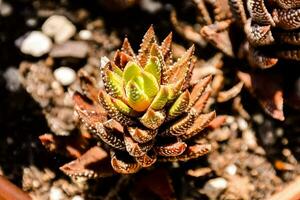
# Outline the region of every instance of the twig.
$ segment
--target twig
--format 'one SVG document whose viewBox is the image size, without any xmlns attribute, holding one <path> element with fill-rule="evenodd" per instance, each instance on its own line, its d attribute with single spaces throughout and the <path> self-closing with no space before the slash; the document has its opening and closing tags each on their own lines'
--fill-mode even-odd
<svg viewBox="0 0 300 200">
<path fill-rule="evenodd" d="M 0 176 L 0 199 L 7 200 L 31 200 L 31 197 L 16 186 L 2 176 Z"/>
<path fill-rule="evenodd" d="M 299 200 L 300 198 L 300 176 L 298 176 L 294 181 L 287 186 L 281 191 L 275 194 L 268 199 L 269 200 Z"/>
</svg>

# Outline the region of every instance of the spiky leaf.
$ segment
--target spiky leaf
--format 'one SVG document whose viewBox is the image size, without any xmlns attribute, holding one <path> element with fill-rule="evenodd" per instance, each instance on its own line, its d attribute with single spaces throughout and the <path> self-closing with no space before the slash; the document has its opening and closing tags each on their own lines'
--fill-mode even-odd
<svg viewBox="0 0 300 200">
<path fill-rule="evenodd" d="M 132 109 L 133 108 L 135 111 L 140 112 L 144 111 L 149 107 L 150 103 L 150 100 L 146 94 L 144 92 L 139 86 L 137 82 L 138 81 L 132 80 L 128 82 L 128 83 L 126 86 L 126 94 L 128 99 L 128 103 Z"/>
<path fill-rule="evenodd" d="M 123 75 L 123 79 L 125 83 L 126 86 L 128 82 L 132 79 L 139 75 L 140 75 L 142 69 L 141 69 L 139 65 L 134 62 L 128 62 L 124 69 Z"/>
<path fill-rule="evenodd" d="M 130 127 L 128 127 L 128 131 L 132 138 L 136 141 L 140 143 L 145 143 L 151 140 L 156 136 L 158 131 L 156 130 L 146 130 L 138 128 Z"/>
<path fill-rule="evenodd" d="M 107 112 L 109 116 L 117 121 L 123 125 L 133 125 L 134 123 L 129 117 L 123 114 L 117 109 L 113 103 L 112 104 L 111 98 L 106 92 L 102 91 L 99 94 L 99 99 L 101 103 Z"/>
<path fill-rule="evenodd" d="M 190 95 L 187 89 L 184 93 L 182 93 L 170 108 L 168 111 L 168 118 L 171 119 L 176 117 L 182 114 L 186 109 L 189 103 Z"/>
<path fill-rule="evenodd" d="M 146 72 L 142 72 L 143 83 L 144 85 L 143 84 L 143 89 L 146 95 L 151 99 L 155 97 L 159 90 L 159 86 L 157 81 L 155 77 L 150 73 Z"/>
<path fill-rule="evenodd" d="M 159 84 L 161 81 L 161 65 L 158 58 L 153 56 L 151 56 L 148 61 L 145 67 L 144 68 L 145 71 L 151 73 L 156 79 Z"/>
<path fill-rule="evenodd" d="M 106 72 L 107 78 L 107 86 L 109 89 L 109 91 L 108 91 L 111 96 L 118 98 L 123 98 L 124 96 L 124 92 L 122 84 L 122 78 L 117 74 L 109 70 Z"/>
<path fill-rule="evenodd" d="M 140 118 L 140 122 L 145 126 L 150 129 L 156 129 L 161 126 L 164 121 L 166 116 L 164 112 L 162 111 L 154 111 L 153 109 L 149 108 L 145 114 Z"/>
<path fill-rule="evenodd" d="M 168 101 L 168 88 L 165 86 L 161 86 L 160 90 L 159 91 L 156 96 L 152 102 L 150 106 L 150 108 L 156 110 L 160 110 L 165 106 Z"/>
<path fill-rule="evenodd" d="M 138 116 L 139 113 L 134 110 L 121 100 L 114 98 L 111 99 L 113 103 L 118 110 L 125 115 L 129 116 L 134 117 Z"/>
</svg>

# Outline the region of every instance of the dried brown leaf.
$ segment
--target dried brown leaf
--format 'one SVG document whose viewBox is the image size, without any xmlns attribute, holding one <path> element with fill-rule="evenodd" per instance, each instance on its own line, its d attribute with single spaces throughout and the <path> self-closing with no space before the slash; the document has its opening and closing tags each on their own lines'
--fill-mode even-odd
<svg viewBox="0 0 300 200">
<path fill-rule="evenodd" d="M 63 172 L 72 177 L 77 178 L 81 177 L 90 178 L 98 178 L 103 177 L 110 176 L 114 174 L 113 170 L 110 165 L 109 156 L 106 151 L 105 151 L 101 148 L 97 146 L 94 146 L 79 158 L 66 164 L 59 168 L 63 171 Z"/>
<path fill-rule="evenodd" d="M 274 118 L 282 121 L 284 120 L 283 105 L 283 94 L 282 89 L 279 83 L 280 82 L 280 78 L 276 75 L 265 74 L 251 73 L 247 73 L 239 71 L 237 75 L 244 83 L 246 88 L 256 97 L 267 114 L 268 114 Z"/>
<path fill-rule="evenodd" d="M 40 136 L 39 137 L 39 138 L 41 142 L 45 147 L 45 148 L 51 152 L 60 153 L 66 156 L 72 157 L 75 158 L 79 158 L 84 152 L 88 144 L 87 138 L 85 138 L 80 134 L 74 134 L 70 136 L 57 136 L 50 134 L 44 134 Z"/>
<path fill-rule="evenodd" d="M 226 91 L 222 91 L 218 93 L 217 100 L 219 102 L 225 102 L 235 97 L 240 93 L 243 86 L 243 82 L 242 81 L 237 84 L 233 86 L 233 87 Z"/>
</svg>

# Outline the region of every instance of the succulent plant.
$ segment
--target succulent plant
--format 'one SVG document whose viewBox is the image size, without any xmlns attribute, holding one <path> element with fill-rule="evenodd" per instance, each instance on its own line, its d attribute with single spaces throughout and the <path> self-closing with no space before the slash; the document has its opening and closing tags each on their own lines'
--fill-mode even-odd
<svg viewBox="0 0 300 200">
<path fill-rule="evenodd" d="M 262 0 L 218 0 L 214 1 L 198 0 L 192 0 L 196 5 L 198 12 L 197 21 L 200 26 L 199 30 L 192 30 L 191 26 L 184 25 L 178 21 L 174 10 L 171 19 L 177 30 L 188 39 L 196 41 L 201 45 L 206 41 L 210 43 L 227 55 L 233 57 L 237 55 L 234 50 L 234 46 L 240 46 L 240 41 L 239 37 L 236 33 L 238 32 L 245 36 L 245 40 L 240 49 L 240 57 L 246 58 L 252 67 L 264 68 L 268 68 L 273 66 L 277 63 L 279 59 L 283 59 L 296 61 L 300 61 L 299 38 L 300 16 L 300 5 L 298 0 L 291 0 L 287 1 L 281 0 L 272 0 L 267 2 Z M 232 25 L 236 23 L 238 29 Z M 212 7 L 212 11 L 209 9 Z"/>
<path fill-rule="evenodd" d="M 244 2 L 241 0 L 227 0 L 231 6 L 231 10 L 233 14 L 235 21 L 243 27 L 246 37 L 248 54 L 247 58 L 251 66 L 263 68 L 268 68 L 273 66 L 277 63 L 279 59 L 284 59 L 298 61 L 300 60 L 299 38 L 300 34 L 299 30 L 300 26 L 300 10 L 299 8 L 300 4 L 298 0 L 291 0 L 287 1 L 279 0 L 273 0 L 269 2 L 266 2 L 262 0 L 248 0 L 246 6 L 250 16 L 247 18 Z"/>
<path fill-rule="evenodd" d="M 171 15 L 171 21 L 177 31 L 187 39 L 191 41 L 197 42 L 200 46 L 205 47 L 207 41 L 228 56 L 229 66 L 233 63 L 241 67 L 244 72 L 238 72 L 237 76 L 254 97 L 257 98 L 265 112 L 274 118 L 283 121 L 285 118 L 283 110 L 284 97 L 291 96 L 292 87 L 289 89 L 290 85 L 295 85 L 295 79 L 285 77 L 284 65 L 291 65 L 298 66 L 300 58 L 299 37 L 300 18 L 299 1 L 295 0 L 284 1 L 280 0 L 265 1 L 261 0 L 218 0 L 214 1 L 200 0 L 191 0 L 193 6 L 197 11 L 196 25 L 193 26 L 185 24 L 177 19 L 176 10 L 174 9 Z M 264 70 L 278 65 L 277 69 Z M 259 68 L 259 70 L 253 70 L 252 68 Z M 289 71 L 294 70 L 292 66 Z"/>
<path fill-rule="evenodd" d="M 101 66 L 101 74 L 104 85 L 104 89 L 99 90 L 93 86 L 92 80 L 85 76 L 81 77 L 83 93 L 75 92 L 74 97 L 76 111 L 83 124 L 89 129 L 92 134 L 102 142 L 102 147 L 110 153 L 110 162 L 114 172 L 125 174 L 134 173 L 143 168 L 149 167 L 157 161 L 185 161 L 199 157 L 209 152 L 211 148 L 210 144 L 195 144 L 191 138 L 199 134 L 216 116 L 215 111 L 203 114 L 203 110 L 210 95 L 208 86 L 213 76 L 206 76 L 195 84 L 190 84 L 191 77 L 195 61 L 193 56 L 194 46 L 190 47 L 177 61 L 173 63 L 171 50 L 172 34 L 168 35 L 159 46 L 156 40 L 152 25 L 144 36 L 138 55 L 134 53 L 128 40 L 125 39 L 121 50 L 117 50 L 113 61 L 108 61 Z M 67 171 L 65 166 L 62 171 Z"/>
</svg>

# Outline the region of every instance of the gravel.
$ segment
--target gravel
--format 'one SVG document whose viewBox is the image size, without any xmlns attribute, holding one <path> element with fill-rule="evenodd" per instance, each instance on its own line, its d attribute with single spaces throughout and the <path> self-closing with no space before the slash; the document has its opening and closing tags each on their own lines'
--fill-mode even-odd
<svg viewBox="0 0 300 200">
<path fill-rule="evenodd" d="M 35 57 L 39 57 L 43 55 L 48 53 L 52 47 L 52 42 L 49 37 L 46 36 L 46 35 L 39 31 L 32 31 L 32 32 L 28 34 L 24 40 L 22 41 L 20 49 L 22 53 L 30 55 Z"/>
<path fill-rule="evenodd" d="M 42 26 L 42 31 L 47 35 L 51 37 L 53 37 L 55 42 L 60 44 L 65 42 L 75 35 L 76 31 L 76 28 L 70 20 L 69 20 L 64 16 L 57 15 L 53 15 L 46 20 Z"/>
<path fill-rule="evenodd" d="M 59 82 L 64 86 L 67 86 L 71 84 L 75 81 L 76 77 L 76 73 L 72 68 L 68 67 L 61 67 L 57 68 L 54 72 L 54 75 L 55 79 Z"/>
</svg>

